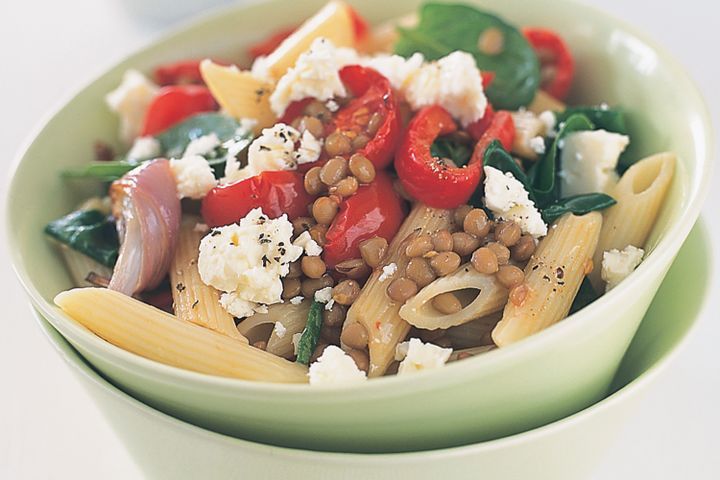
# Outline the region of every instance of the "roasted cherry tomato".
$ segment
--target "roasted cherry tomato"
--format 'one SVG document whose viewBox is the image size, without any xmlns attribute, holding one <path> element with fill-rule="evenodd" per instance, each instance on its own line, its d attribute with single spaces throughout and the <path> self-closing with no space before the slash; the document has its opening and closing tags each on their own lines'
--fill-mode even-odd
<svg viewBox="0 0 720 480">
<path fill-rule="evenodd" d="M 326 242 L 323 253 L 323 258 L 330 269 L 341 261 L 360 257 L 359 244 L 364 240 L 377 236 L 385 238 L 389 243 L 397 232 L 403 220 L 405 213 L 403 201 L 394 189 L 390 177 L 384 172 L 378 171 L 373 182 L 368 185 L 360 186 L 357 193 L 343 201 L 337 214 L 326 234 Z"/>
<path fill-rule="evenodd" d="M 568 46 L 560 36 L 551 29 L 528 27 L 523 29 L 523 33 L 536 52 L 541 63 L 541 89 L 560 100 L 565 99 L 571 86 L 574 74 L 574 60 Z"/>
<path fill-rule="evenodd" d="M 442 208 L 454 208 L 466 202 L 477 188 L 482 176 L 482 157 L 473 156 L 466 167 L 451 167 L 443 164 L 431 155 L 431 146 L 438 137 L 457 131 L 457 126 L 451 115 L 442 107 L 436 105 L 422 108 L 411 121 L 400 144 L 395 159 L 395 167 L 401 182 L 408 194 L 431 207 Z"/>
<path fill-rule="evenodd" d="M 294 171 L 267 171 L 260 174 L 235 183 L 216 187 L 209 192 L 202 201 L 201 212 L 206 224 L 212 227 L 227 225 L 238 221 L 243 218 L 254 208 L 261 207 L 264 214 L 272 218 L 276 218 L 286 213 L 291 220 L 300 216 L 308 216 L 307 206 L 315 199 L 307 193 L 304 187 L 302 174 Z"/>
<path fill-rule="evenodd" d="M 176 85 L 161 88 L 149 106 L 145 116 L 143 128 L 141 134 L 144 136 L 157 134 L 169 128 L 190 116 L 197 113 L 217 110 L 217 104 L 210 92 L 206 87 L 198 85 Z"/>
</svg>

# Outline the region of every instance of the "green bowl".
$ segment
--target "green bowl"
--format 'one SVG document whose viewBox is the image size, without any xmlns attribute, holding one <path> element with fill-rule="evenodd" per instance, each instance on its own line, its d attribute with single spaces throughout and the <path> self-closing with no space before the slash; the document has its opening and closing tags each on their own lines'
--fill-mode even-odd
<svg viewBox="0 0 720 480">
<path fill-rule="evenodd" d="M 623 284 L 581 312 L 522 342 L 433 371 L 406 377 L 381 378 L 360 386 L 315 388 L 250 382 L 209 376 L 166 366 L 129 353 L 105 342 L 74 322 L 52 304 L 53 296 L 72 285 L 60 259 L 41 233 L 45 223 L 71 210 L 88 191 L 81 185 L 68 185 L 57 175 L 62 168 L 86 162 L 94 139 L 114 139 L 118 121 L 103 107 L 103 96 L 117 85 L 124 70 L 131 67 L 147 70 L 159 62 L 185 57 L 213 56 L 235 59 L 243 46 L 294 20 L 310 16 L 324 0 L 296 2 L 278 0 L 221 10 L 169 35 L 110 69 L 69 100 L 39 131 L 20 157 L 8 195 L 8 229 L 14 266 L 35 307 L 104 377 L 141 401 L 188 422 L 245 439 L 289 447 L 350 452 L 395 452 L 448 447 L 503 437 L 543 425 L 580 411 L 605 396 L 633 335 L 667 271 L 698 216 L 710 180 L 711 130 L 706 109 L 697 90 L 678 63 L 641 32 L 590 7 L 564 0 L 550 4 L 520 0 L 486 0 L 481 4 L 519 25 L 546 25 L 557 29 L 568 40 L 577 59 L 578 78 L 572 94 L 575 100 L 623 105 L 630 112 L 632 155 L 639 156 L 667 149 L 676 152 L 681 160 L 666 204 L 649 241 L 649 256 Z M 412 11 L 420 2 L 371 0 L 358 3 L 358 9 L 374 23 Z"/>
<path fill-rule="evenodd" d="M 497 440 L 456 448 L 408 453 L 384 454 L 347 454 L 288 449 L 244 441 L 214 433 L 185 423 L 150 408 L 116 388 L 94 371 L 61 335 L 37 313 L 41 326 L 50 340 L 96 402 L 147 477 L 180 479 L 217 478 L 372 479 L 377 480 L 407 478 L 418 480 L 443 478 L 468 479 L 486 478 L 499 480 L 541 477 L 555 480 L 587 478 L 619 431 L 631 416 L 649 386 L 677 352 L 680 344 L 699 316 L 708 285 L 710 247 L 704 228 L 699 224 L 690 235 L 651 306 L 621 365 L 616 381 L 615 393 L 582 412 L 538 429 Z M 677 302 L 679 294 L 686 301 Z"/>
</svg>

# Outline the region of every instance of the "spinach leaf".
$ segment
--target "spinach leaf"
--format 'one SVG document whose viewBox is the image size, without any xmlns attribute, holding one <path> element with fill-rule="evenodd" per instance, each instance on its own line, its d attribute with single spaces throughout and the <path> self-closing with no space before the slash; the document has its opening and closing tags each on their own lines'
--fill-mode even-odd
<svg viewBox="0 0 720 480">
<path fill-rule="evenodd" d="M 308 314 L 308 318 L 306 326 L 301 335 L 298 345 L 296 362 L 307 365 L 317 344 L 320 335 L 320 331 L 322 323 L 322 313 L 325 305 L 321 302 L 313 301 Z"/>
<path fill-rule="evenodd" d="M 612 206 L 618 202 L 609 195 L 602 193 L 587 193 L 568 197 L 560 199 L 551 205 L 546 207 L 542 211 L 542 216 L 544 221 L 549 224 L 566 213 L 572 213 L 578 215 L 583 215 L 592 211 L 605 209 Z"/>
<path fill-rule="evenodd" d="M 530 180 L 526 174 L 507 151 L 503 148 L 501 143 L 497 140 L 493 140 L 488 146 L 484 153 L 483 162 L 483 166 L 490 166 L 496 168 L 504 173 L 510 172 L 517 180 L 521 182 L 529 194 L 529 198 L 534 202 L 536 201 L 533 187 Z"/>
<path fill-rule="evenodd" d="M 80 210 L 69 214 L 48 224 L 45 228 L 45 233 L 57 240 L 101 263 L 109 267 L 113 267 L 118 257 L 119 244 L 118 235 L 114 224 L 108 217 L 98 210 Z"/>
<path fill-rule="evenodd" d="M 628 135 L 628 130 L 626 124 L 625 115 L 623 111 L 619 109 L 615 109 L 599 106 L 574 106 L 566 108 L 563 112 L 556 112 L 556 119 L 557 123 L 565 122 L 571 117 L 576 114 L 581 114 L 587 117 L 597 129 L 601 129 L 625 135 Z"/>
<path fill-rule="evenodd" d="M 559 198 L 559 184 L 556 180 L 558 168 L 560 146 L 562 141 L 563 137 L 570 133 L 578 131 L 595 129 L 593 124 L 584 114 L 574 114 L 567 118 L 564 122 L 560 124 L 560 129 L 553 141 L 549 150 L 532 168 L 530 174 L 533 181 L 533 185 L 538 207 L 542 209 L 550 205 Z"/>
<path fill-rule="evenodd" d="M 102 181 L 112 181 L 118 179 L 138 165 L 137 163 L 120 160 L 114 161 L 95 161 L 81 166 L 69 168 L 62 171 L 61 176 L 69 178 L 91 178 Z"/>
<path fill-rule="evenodd" d="M 435 60 L 458 50 L 469 52 L 475 58 L 478 68 L 495 72 L 496 76 L 493 82 L 486 91 L 488 97 L 495 108 L 513 110 L 530 103 L 538 89 L 540 78 L 539 62 L 536 54 L 523 35 L 515 28 L 496 16 L 466 5 L 428 3 L 421 7 L 419 24 L 414 29 L 398 28 L 400 37 L 395 46 L 395 53 L 407 57 L 418 51 L 430 60 Z M 498 28 L 503 35 L 503 45 L 500 53 L 492 55 L 481 52 L 478 47 L 478 39 L 488 28 Z"/>
<path fill-rule="evenodd" d="M 596 300 L 600 296 L 594 289 L 587 276 L 582 282 L 578 292 L 570 308 L 569 314 L 572 314 L 580 310 Z"/>
<path fill-rule="evenodd" d="M 446 136 L 438 138 L 431 146 L 431 156 L 439 158 L 447 158 L 453 161 L 457 167 L 461 167 L 467 164 L 472 156 L 473 150 L 472 145 Z"/>
<path fill-rule="evenodd" d="M 160 143 L 164 156 L 177 158 L 181 157 L 190 142 L 200 137 L 214 132 L 222 142 L 232 138 L 235 134 L 240 125 L 236 120 L 228 116 L 218 113 L 202 113 L 190 117 L 182 122 L 155 136 Z"/>
</svg>

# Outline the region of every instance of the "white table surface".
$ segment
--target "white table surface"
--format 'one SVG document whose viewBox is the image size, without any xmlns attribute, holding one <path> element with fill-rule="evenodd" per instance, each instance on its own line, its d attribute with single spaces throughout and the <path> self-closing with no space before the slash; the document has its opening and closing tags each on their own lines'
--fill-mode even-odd
<svg viewBox="0 0 720 480">
<path fill-rule="evenodd" d="M 0 284 L 3 294 L 3 328 L 0 338 L 0 479 L 77 478 L 129 479 L 142 475 L 86 393 L 53 351 L 30 316 L 24 295 L 8 264 L 3 234 L 0 247 Z M 114 0 L 19 1 L 0 1 L 0 109 L 3 121 L 0 136 L 0 165 L 7 167 L 25 138 L 45 114 L 74 89 L 118 59 L 155 38 L 174 21 L 156 21 L 126 6 L 142 2 Z M 720 428 L 720 357 L 718 353 L 720 292 L 715 281 L 714 298 L 683 352 L 658 380 L 592 478 L 596 480 L 635 478 L 672 479 L 720 479 L 717 432 Z M 631 2 L 624 0 L 588 0 L 645 29 L 678 56 L 698 82 L 713 112 L 716 127 L 720 122 L 720 63 L 717 50 L 720 43 L 719 9 L 706 0 L 665 1 Z M 720 219 L 715 208 L 720 202 L 720 167 L 715 171 L 714 188 L 703 213 L 715 243 L 720 243 Z M 219 3 L 223 0 L 197 0 L 196 4 Z M 715 255 L 715 272 L 720 271 L 720 255 Z M 193 5 L 191 0 L 176 3 Z"/>
</svg>

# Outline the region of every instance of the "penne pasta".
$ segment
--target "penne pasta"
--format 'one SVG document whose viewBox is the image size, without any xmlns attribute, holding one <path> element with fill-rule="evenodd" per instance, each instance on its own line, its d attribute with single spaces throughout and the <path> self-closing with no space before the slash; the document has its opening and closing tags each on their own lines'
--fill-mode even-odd
<svg viewBox="0 0 720 480">
<path fill-rule="evenodd" d="M 80 287 L 95 286 L 87 279 L 91 273 L 96 275 L 97 277 L 109 280 L 112 275 L 112 269 L 79 252 L 60 242 L 55 242 L 63 258 L 75 286 Z"/>
<path fill-rule="evenodd" d="M 537 115 L 538 115 L 545 111 L 553 111 L 558 112 L 566 110 L 566 105 L 561 101 L 556 99 L 544 91 L 542 90 L 538 90 L 532 102 L 527 106 L 527 110 Z"/>
<path fill-rule="evenodd" d="M 219 303 L 220 293 L 217 289 L 207 285 L 201 279 L 197 265 L 200 242 L 204 234 L 196 229 L 199 219 L 192 216 L 186 216 L 181 226 L 175 254 L 169 271 L 174 311 L 178 319 L 190 322 L 218 332 L 233 338 L 247 342 L 248 340 L 239 333 L 236 327 L 234 319 Z"/>
<path fill-rule="evenodd" d="M 292 336 L 303 331 L 306 325 L 311 301 L 306 300 L 296 305 L 288 302 L 270 305 L 267 313 L 258 313 L 242 321 L 238 326 L 238 330 L 253 341 L 262 340 L 267 341 L 267 351 L 285 358 L 290 358 L 294 356 L 294 347 L 292 341 Z M 279 323 L 281 327 L 275 327 Z"/>
<path fill-rule="evenodd" d="M 507 302 L 508 292 L 498 281 L 495 275 L 488 275 L 477 272 L 478 271 L 469 263 L 462 266 L 455 272 L 444 277 L 439 277 L 421 290 L 401 307 L 399 313 L 400 317 L 410 324 L 418 328 L 433 330 L 440 328 L 444 329 L 463 324 L 501 310 Z M 432 306 L 432 300 L 440 294 L 469 290 L 468 294 L 473 298 L 458 312 L 451 314 L 441 313 Z"/>
<path fill-rule="evenodd" d="M 242 71 L 234 66 L 224 66 L 213 63 L 210 59 L 205 59 L 200 66 L 202 77 L 214 97 L 220 105 L 229 115 L 238 119 L 253 119 L 257 121 L 253 131 L 257 134 L 264 128 L 270 126 L 275 122 L 276 118 L 270 107 L 269 98 L 274 86 L 269 82 L 257 78 L 248 71 Z"/>
<path fill-rule="evenodd" d="M 251 346 L 241 341 L 191 323 L 180 321 L 174 316 L 118 292 L 101 288 L 83 288 L 62 292 L 55 297 L 55 303 L 73 319 L 103 339 L 125 350 L 168 365 L 213 375 L 251 380 L 288 383 L 302 383 L 307 381 L 307 368 Z"/>
<path fill-rule="evenodd" d="M 381 281 L 382 266 L 375 270 L 363 288 L 359 296 L 348 311 L 343 328 L 354 322 L 360 322 L 368 332 L 369 364 L 368 377 L 382 376 L 394 358 L 396 345 L 405 338 L 410 329 L 410 325 L 400 317 L 399 312 L 402 304 L 389 298 L 386 292 L 388 286 L 397 274 L 385 275 Z M 413 238 L 420 233 L 430 233 L 451 227 L 453 223 L 452 211 L 431 208 L 421 204 L 416 204 L 391 242 L 383 265 L 395 264 L 398 271 L 404 271 L 408 260 L 403 251 L 408 239 Z"/>
<path fill-rule="evenodd" d="M 597 245 L 603 221 L 600 212 L 592 212 L 582 216 L 567 214 L 562 217 L 550 228 L 547 236 L 541 240 L 536 251 L 525 268 L 527 295 L 519 304 L 509 301 L 505 307 L 502 318 L 492 332 L 492 338 L 495 344 L 501 347 L 511 344 L 542 330 L 566 317 L 581 283 L 587 272 Z"/>
<path fill-rule="evenodd" d="M 596 291 L 604 293 L 605 289 L 600 275 L 603 253 L 612 249 L 621 250 L 630 245 L 644 249 L 648 237 L 654 225 L 673 178 L 676 160 L 676 156 L 671 153 L 659 153 L 641 160 L 630 167 L 623 175 L 610 194 L 618 203 L 605 211 L 603 227 L 593 260 L 595 267 L 589 277 Z"/>
<path fill-rule="evenodd" d="M 327 4 L 312 17 L 307 20 L 287 38 L 269 55 L 263 61 L 263 65 L 267 70 L 269 76 L 276 80 L 283 76 L 289 68 L 293 66 L 300 54 L 307 50 L 316 38 L 323 37 L 329 40 L 337 47 L 354 47 L 354 30 L 351 10 L 346 3 L 339 1 L 332 1 Z"/>
</svg>

